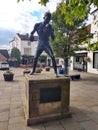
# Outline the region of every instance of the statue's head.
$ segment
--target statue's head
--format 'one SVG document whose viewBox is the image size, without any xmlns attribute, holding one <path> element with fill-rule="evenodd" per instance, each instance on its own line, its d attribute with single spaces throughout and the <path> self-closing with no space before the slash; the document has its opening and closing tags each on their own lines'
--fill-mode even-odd
<svg viewBox="0 0 98 130">
<path fill-rule="evenodd" d="M 51 20 L 51 13 L 50 12 L 46 12 L 44 15 L 44 21 L 46 24 L 50 22 L 49 21 Z"/>
</svg>

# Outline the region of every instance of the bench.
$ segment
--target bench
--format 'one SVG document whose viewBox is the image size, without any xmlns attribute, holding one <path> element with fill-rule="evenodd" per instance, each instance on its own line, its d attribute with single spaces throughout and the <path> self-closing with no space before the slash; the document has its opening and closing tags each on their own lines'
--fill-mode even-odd
<svg viewBox="0 0 98 130">
<path fill-rule="evenodd" d="M 70 78 L 73 80 L 79 80 L 80 78 L 80 74 L 76 74 L 74 75 L 70 75 Z"/>
</svg>

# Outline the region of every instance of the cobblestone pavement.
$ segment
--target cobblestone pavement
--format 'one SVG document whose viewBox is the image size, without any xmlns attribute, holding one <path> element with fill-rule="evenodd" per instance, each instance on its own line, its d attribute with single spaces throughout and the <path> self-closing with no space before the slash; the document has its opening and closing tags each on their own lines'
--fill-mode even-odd
<svg viewBox="0 0 98 130">
<path fill-rule="evenodd" d="M 13 82 L 5 82 L 3 78 L 3 73 L 5 72 L 0 70 L 0 130 L 98 130 L 98 75 L 86 73 L 84 72 L 69 72 L 72 73 L 79 74 L 81 75 L 81 79 L 76 81 L 72 81 L 71 79 L 70 86 L 70 110 L 72 114 L 72 118 L 66 118 L 61 120 L 55 121 L 53 121 L 37 125 L 30 126 L 30 127 L 26 125 L 25 119 L 24 116 L 23 107 L 24 89 L 25 84 L 24 83 L 23 69 L 17 68 L 12 68 L 12 71 L 15 73 L 14 80 Z M 47 72 L 47 74 L 48 74 L 52 72 Z"/>
</svg>

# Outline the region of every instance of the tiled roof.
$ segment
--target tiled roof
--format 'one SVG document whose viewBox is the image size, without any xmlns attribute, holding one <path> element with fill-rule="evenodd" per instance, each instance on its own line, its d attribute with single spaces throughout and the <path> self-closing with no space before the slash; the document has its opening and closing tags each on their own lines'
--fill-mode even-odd
<svg viewBox="0 0 98 130">
<path fill-rule="evenodd" d="M 29 40 L 29 35 L 27 34 L 21 34 L 17 33 L 17 34 L 20 38 L 22 40 Z"/>
<path fill-rule="evenodd" d="M 26 41 L 27 40 L 28 42 L 29 38 L 29 34 L 21 34 L 17 33 L 17 34 L 20 38 L 21 40 L 25 40 Z M 34 36 L 34 41 L 37 41 L 38 40 L 38 36 Z"/>
<path fill-rule="evenodd" d="M 0 52 L 0 61 L 6 61 L 7 59 L 8 58 L 4 57 Z"/>
<path fill-rule="evenodd" d="M 80 32 L 85 29 L 87 29 L 88 32 L 91 32 L 91 24 L 90 24 L 86 26 L 85 27 L 80 29 L 76 32 L 74 33 L 73 38 L 77 38 L 79 34 L 79 32 Z"/>
<path fill-rule="evenodd" d="M 0 49 L 0 54 L 4 56 L 4 57 L 8 59 L 9 57 L 8 51 L 3 49 Z"/>
<path fill-rule="evenodd" d="M 96 12 L 97 10 L 98 12 L 98 8 L 97 8 L 90 13 L 91 14 L 92 14 Z"/>
<path fill-rule="evenodd" d="M 38 41 L 38 36 L 34 36 L 34 41 Z"/>
</svg>

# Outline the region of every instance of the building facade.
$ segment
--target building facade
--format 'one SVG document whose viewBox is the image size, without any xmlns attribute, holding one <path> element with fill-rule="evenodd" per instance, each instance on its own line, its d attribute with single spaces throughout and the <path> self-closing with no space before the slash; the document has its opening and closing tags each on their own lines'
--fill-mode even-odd
<svg viewBox="0 0 98 130">
<path fill-rule="evenodd" d="M 11 53 L 11 50 L 15 47 L 19 49 L 21 54 L 21 64 L 23 64 L 27 65 L 28 64 L 32 64 L 33 63 L 33 59 L 35 54 L 38 43 L 38 37 L 36 36 L 34 36 L 34 40 L 35 41 L 31 42 L 30 43 L 29 36 L 28 34 L 21 34 L 17 33 L 13 40 L 9 42 L 9 47 L 10 45 L 9 49 L 10 48 L 9 52 Z M 40 58 L 39 60 L 40 64 L 45 64 L 46 62 L 46 55 L 43 53 Z"/>
<path fill-rule="evenodd" d="M 98 74 L 98 49 L 95 50 L 97 51 L 81 51 L 75 52 L 79 54 L 78 55 L 77 57 L 71 57 L 72 62 L 71 65 L 71 70 L 76 69 L 78 70 L 87 72 L 92 73 Z M 97 9 L 95 10 L 91 13 L 91 14 L 93 21 L 90 26 L 92 27 L 90 27 L 90 31 L 93 35 L 93 38 L 90 39 L 89 44 L 95 45 L 93 44 L 97 42 L 98 42 L 98 9 Z M 98 43 L 97 44 L 98 46 Z"/>
</svg>

